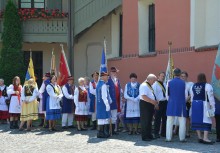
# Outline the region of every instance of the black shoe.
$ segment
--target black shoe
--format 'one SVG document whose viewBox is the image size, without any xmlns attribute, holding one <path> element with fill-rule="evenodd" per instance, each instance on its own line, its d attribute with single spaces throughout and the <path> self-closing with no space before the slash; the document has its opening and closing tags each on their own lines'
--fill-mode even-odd
<svg viewBox="0 0 220 153">
<path fill-rule="evenodd" d="M 92 130 L 96 130 L 97 129 L 97 125 L 96 121 L 93 121 L 93 125 L 91 129 Z"/>
<path fill-rule="evenodd" d="M 182 140 L 180 140 L 180 142 L 185 143 L 188 141 L 185 139 Z"/>
<path fill-rule="evenodd" d="M 14 127 L 15 129 L 19 129 L 18 122 L 19 121 L 14 121 Z"/>
<path fill-rule="evenodd" d="M 211 141 L 204 141 L 204 139 L 202 143 L 205 144 L 213 145 L 215 142 Z"/>
<path fill-rule="evenodd" d="M 159 134 L 155 134 L 154 137 L 156 139 L 160 138 L 160 135 Z"/>
<path fill-rule="evenodd" d="M 135 136 L 136 135 L 140 135 L 141 134 L 137 131 L 134 131 Z"/>
<path fill-rule="evenodd" d="M 49 127 L 48 123 L 47 125 L 43 125 L 43 128 L 49 128 Z"/>
<path fill-rule="evenodd" d="M 44 124 L 44 119 L 41 119 L 41 121 L 39 125 L 38 126 L 42 127 Z"/>
<path fill-rule="evenodd" d="M 110 137 L 109 128 L 110 130 L 110 125 L 109 124 L 105 124 L 104 127 L 104 133 L 106 138 Z"/>
<path fill-rule="evenodd" d="M 10 129 L 15 129 L 14 126 L 14 121 L 10 121 Z"/>
<path fill-rule="evenodd" d="M 71 125 L 72 126 L 68 126 L 68 128 L 77 128 L 75 126 Z"/>
<path fill-rule="evenodd" d="M 220 142 L 220 139 L 216 139 L 216 142 Z"/>
<path fill-rule="evenodd" d="M 63 128 L 65 130 L 69 128 L 66 126 L 62 126 L 62 130 Z"/>
<path fill-rule="evenodd" d="M 128 135 L 132 135 L 134 133 L 131 131 L 129 131 Z"/>
<path fill-rule="evenodd" d="M 107 138 L 110 136 L 106 135 L 105 130 L 106 127 L 107 129 L 107 125 L 106 124 L 104 128 L 104 125 L 99 125 L 99 130 L 97 134 L 97 138 Z"/>
<path fill-rule="evenodd" d="M 142 137 L 142 141 L 151 141 L 152 139 L 151 138 L 147 138 L 143 139 Z"/>
<path fill-rule="evenodd" d="M 199 144 L 200 143 L 203 143 L 203 139 L 198 139 Z"/>
<path fill-rule="evenodd" d="M 115 131 L 115 124 L 112 124 L 112 135 L 119 135 L 119 133 Z"/>
<path fill-rule="evenodd" d="M 186 135 L 186 138 L 190 138 L 190 135 Z"/>
</svg>

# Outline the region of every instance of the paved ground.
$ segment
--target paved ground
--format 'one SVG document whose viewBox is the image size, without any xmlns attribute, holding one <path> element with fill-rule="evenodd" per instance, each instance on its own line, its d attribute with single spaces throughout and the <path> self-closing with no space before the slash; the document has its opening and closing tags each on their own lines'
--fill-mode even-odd
<svg viewBox="0 0 220 153">
<path fill-rule="evenodd" d="M 216 143 L 213 145 L 206 145 L 197 143 L 197 140 L 195 134 L 193 134 L 187 143 L 180 143 L 176 135 L 173 142 L 165 142 L 163 137 L 159 139 L 149 142 L 142 142 L 140 136 L 134 135 L 130 136 L 126 133 L 122 133 L 118 136 L 114 136 L 109 139 L 96 139 L 96 131 L 85 131 L 79 132 L 75 129 L 53 133 L 49 132 L 45 129 L 34 128 L 34 130 L 30 132 L 21 132 L 17 130 L 9 130 L 9 125 L 5 124 L 0 126 L 0 153 L 45 153 L 49 152 L 54 153 L 66 153 L 64 152 L 73 153 L 77 152 L 80 153 L 107 153 L 105 152 L 120 153 L 124 152 L 129 153 L 146 153 L 150 152 L 155 153 L 173 153 L 191 152 L 214 153 L 220 153 L 220 143 Z M 216 134 L 211 134 L 211 138 L 214 140 Z"/>
</svg>

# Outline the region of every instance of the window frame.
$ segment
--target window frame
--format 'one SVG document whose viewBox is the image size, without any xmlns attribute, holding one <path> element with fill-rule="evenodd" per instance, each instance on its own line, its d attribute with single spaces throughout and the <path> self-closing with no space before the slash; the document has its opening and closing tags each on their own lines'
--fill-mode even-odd
<svg viewBox="0 0 220 153">
<path fill-rule="evenodd" d="M 43 0 L 43 2 L 36 2 L 33 0 L 30 1 L 32 2 L 21 2 L 21 0 L 18 0 L 18 3 L 19 9 L 35 9 L 33 8 L 38 9 L 45 9 L 45 1 L 47 0 Z M 31 3 L 31 8 L 22 8 L 21 5 L 23 3 Z M 44 5 L 44 7 L 42 8 L 36 8 L 34 7 L 35 3 L 43 3 Z"/>
</svg>

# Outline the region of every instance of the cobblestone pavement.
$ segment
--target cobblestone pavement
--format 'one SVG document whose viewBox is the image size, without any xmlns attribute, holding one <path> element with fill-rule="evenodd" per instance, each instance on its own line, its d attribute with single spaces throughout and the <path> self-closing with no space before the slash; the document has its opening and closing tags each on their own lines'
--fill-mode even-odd
<svg viewBox="0 0 220 153">
<path fill-rule="evenodd" d="M 55 153 L 65 152 L 72 153 L 78 152 L 79 153 L 104 153 L 109 152 L 116 153 L 120 153 L 124 152 L 129 153 L 146 153 L 150 152 L 155 153 L 173 153 L 171 152 L 178 153 L 186 152 L 188 153 L 192 152 L 213 153 L 220 153 L 220 143 L 216 143 L 213 145 L 206 145 L 197 143 L 197 140 L 195 134 L 191 133 L 192 137 L 188 139 L 188 142 L 184 143 L 179 142 L 177 136 L 174 137 L 173 142 L 165 142 L 163 137 L 159 139 L 149 142 L 145 142 L 141 141 L 141 137 L 136 135 L 131 136 L 126 133 L 121 133 L 117 136 L 114 136 L 109 139 L 96 139 L 96 131 L 90 131 L 92 130 L 78 132 L 76 129 L 61 131 L 53 133 L 49 132 L 45 129 L 35 128 L 30 132 L 14 130 L 9 130 L 9 125 L 5 124 L 0 126 L 0 153 L 44 153 L 48 152 Z M 211 134 L 211 138 L 215 141 L 215 134 Z"/>
</svg>

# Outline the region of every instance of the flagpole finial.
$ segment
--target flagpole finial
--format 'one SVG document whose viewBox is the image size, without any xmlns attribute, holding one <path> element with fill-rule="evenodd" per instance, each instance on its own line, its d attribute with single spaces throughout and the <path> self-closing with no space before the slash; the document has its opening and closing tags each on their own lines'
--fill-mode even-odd
<svg viewBox="0 0 220 153">
<path fill-rule="evenodd" d="M 172 45 L 172 41 L 168 41 L 168 45 L 171 46 Z"/>
</svg>

